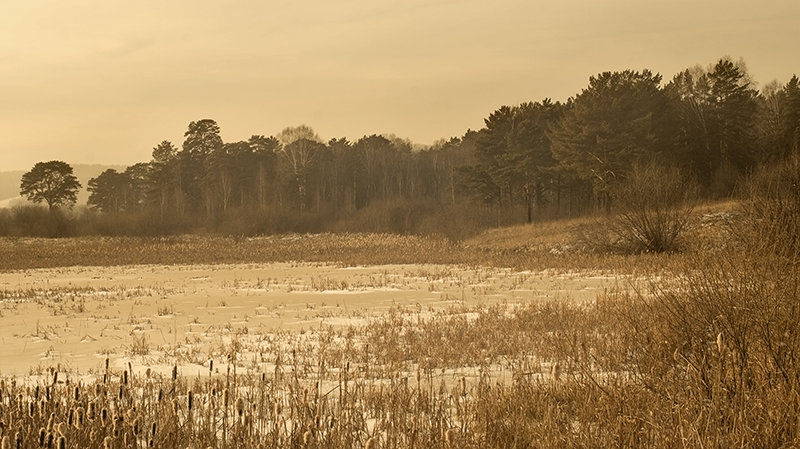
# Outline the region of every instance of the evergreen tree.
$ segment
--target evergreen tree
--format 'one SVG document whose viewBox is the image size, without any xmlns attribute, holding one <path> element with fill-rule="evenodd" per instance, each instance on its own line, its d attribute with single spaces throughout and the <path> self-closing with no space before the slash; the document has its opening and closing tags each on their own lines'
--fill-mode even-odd
<svg viewBox="0 0 800 449">
<path fill-rule="evenodd" d="M 627 70 L 622 72 L 606 72 L 590 78 L 589 85 L 577 96 L 561 118 L 551 129 L 549 134 L 553 144 L 553 154 L 562 166 L 577 173 L 582 178 L 591 181 L 600 200 L 606 208 L 610 207 L 609 193 L 616 183 L 623 180 L 634 164 L 663 156 L 668 147 L 664 129 L 659 128 L 666 109 L 666 96 L 659 86 L 662 77 L 647 70 L 640 72 Z"/>
<path fill-rule="evenodd" d="M 88 200 L 88 205 L 99 209 L 103 212 L 117 214 L 128 209 L 129 201 L 129 197 L 131 194 L 131 180 L 127 173 L 120 173 L 113 169 L 107 169 L 96 177 L 89 180 L 87 189 L 90 193 Z"/>
<path fill-rule="evenodd" d="M 66 206 L 71 207 L 77 200 L 77 193 L 81 185 L 73 173 L 73 168 L 63 161 L 53 160 L 54 161 L 36 163 L 31 170 L 22 175 L 20 187 L 20 194 L 35 203 L 45 201 L 51 211 L 60 206 Z"/>
</svg>

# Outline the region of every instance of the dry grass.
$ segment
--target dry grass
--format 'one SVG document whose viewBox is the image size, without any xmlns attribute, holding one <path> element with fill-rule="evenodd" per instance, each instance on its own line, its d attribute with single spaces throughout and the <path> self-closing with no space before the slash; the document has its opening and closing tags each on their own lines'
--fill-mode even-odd
<svg viewBox="0 0 800 449">
<path fill-rule="evenodd" d="M 12 270 L 75 266 L 109 266 L 151 264 L 167 265 L 289 262 L 296 261 L 338 263 L 347 266 L 393 264 L 433 264 L 502 267 L 524 270 L 613 270 L 625 273 L 659 271 L 672 267 L 676 258 L 659 255 L 634 256 L 597 251 L 582 238 L 589 232 L 602 233 L 606 229 L 595 217 L 580 218 L 491 230 L 463 242 L 454 242 L 445 238 L 383 234 L 296 234 L 251 238 L 238 238 L 218 236 L 185 236 L 154 238 L 94 237 L 62 239 L 0 238 L 0 270 Z M 704 251 L 720 246 L 719 236 L 727 232 L 721 223 L 711 223 L 711 229 L 704 220 L 708 213 L 693 213 L 685 237 L 687 251 Z"/>
<path fill-rule="evenodd" d="M 120 447 L 509 448 L 549 447 L 692 448 L 786 448 L 800 445 L 800 339 L 795 328 L 800 316 L 800 274 L 796 260 L 776 251 L 748 251 L 748 242 L 773 239 L 771 250 L 781 241 L 774 227 L 762 226 L 770 235 L 738 239 L 718 238 L 729 225 L 727 218 L 699 209 L 690 223 L 687 236 L 701 238 L 684 253 L 670 256 L 552 253 L 552 245 L 565 236 L 563 229 L 582 223 L 554 224 L 552 230 L 528 228 L 498 232 L 461 244 L 423 238 L 374 235 L 293 236 L 247 240 L 184 237 L 165 241 L 132 239 L 4 242 L 0 252 L 19 256 L 3 269 L 72 264 L 172 263 L 322 260 L 351 264 L 401 262 L 490 265 L 520 268 L 601 269 L 654 276 L 651 283 L 599 295 L 595 301 L 526 301 L 489 306 L 455 307 L 442 311 L 396 308 L 381 319 L 343 329 L 328 328 L 259 342 L 263 357 L 246 361 L 241 355 L 254 352 L 245 338 L 235 339 L 219 350 L 206 375 L 183 378 L 176 367 L 171 374 L 132 376 L 133 366 L 119 373 L 106 369 L 102 380 L 85 385 L 51 374 L 29 386 L 7 380 L 0 384 L 2 435 L 9 446 Z M 53 250 L 48 256 L 35 257 L 43 249 Z"/>
<path fill-rule="evenodd" d="M 737 308 L 745 298 L 778 297 L 780 310 L 790 306 L 791 291 L 774 283 L 760 270 L 757 275 L 767 280 L 734 290 L 722 288 L 732 266 L 697 267 L 709 281 L 698 285 L 696 278 L 677 279 L 683 289 L 667 288 L 640 295 L 627 291 L 609 292 L 594 302 L 549 301 L 452 308 L 436 312 L 412 308 L 394 309 L 382 319 L 344 329 L 324 328 L 312 333 L 284 335 L 267 342 L 234 340 L 207 363 L 206 375 L 183 377 L 177 365 L 170 374 L 142 373 L 131 364 L 118 371 L 105 367 L 96 383 L 82 383 L 63 373 L 48 372 L 31 384 L 7 380 L 0 384 L 2 435 L 25 448 L 64 437 L 64 447 L 314 447 L 318 448 L 407 447 L 719 447 L 783 447 L 799 437 L 800 404 L 796 401 L 800 368 L 792 355 L 800 352 L 800 341 L 790 330 L 798 317 L 777 312 L 768 329 L 759 319 L 770 302 L 750 300 L 748 311 Z M 248 361 L 254 351 L 261 351 L 268 356 Z M 752 281 L 748 272 L 737 272 Z"/>
<path fill-rule="evenodd" d="M 337 263 L 347 266 L 393 264 L 434 264 L 503 267 L 525 270 L 536 269 L 552 269 L 575 270 L 625 265 L 625 258 L 612 255 L 600 255 L 577 251 L 555 252 L 545 246 L 533 243 L 515 247 L 501 247 L 493 249 L 487 246 L 467 243 L 454 243 L 446 239 L 427 237 L 378 234 L 312 234 L 240 239 L 215 236 L 186 236 L 166 238 L 99 238 L 49 239 L 0 239 L 0 270 L 12 270 L 74 266 L 111 266 L 148 264 L 169 265 L 291 262 L 295 261 Z"/>
</svg>

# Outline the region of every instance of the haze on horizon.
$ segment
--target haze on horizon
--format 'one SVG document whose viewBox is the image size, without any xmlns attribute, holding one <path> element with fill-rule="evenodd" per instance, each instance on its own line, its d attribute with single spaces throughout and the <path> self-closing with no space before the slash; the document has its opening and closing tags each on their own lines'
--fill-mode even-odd
<svg viewBox="0 0 800 449">
<path fill-rule="evenodd" d="M 797 62 L 796 30 L 800 28 L 800 4 L 795 0 L 692 0 L 669 0 L 658 3 L 630 0 L 570 0 L 562 2 L 447 0 L 304 1 L 208 1 L 32 0 L 0 3 L 0 170 L 28 170 L 35 162 L 56 159 L 72 163 L 131 164 L 150 160 L 152 148 L 165 138 L 180 146 L 189 121 L 213 117 L 220 125 L 224 141 L 243 140 L 254 134 L 274 135 L 287 126 L 309 124 L 325 139 L 390 133 L 424 145 L 482 127 L 484 118 L 501 105 L 550 98 L 561 101 L 580 92 L 590 76 L 606 70 L 650 69 L 668 80 L 679 71 L 698 64 L 705 66 L 727 55 L 745 61 L 753 79 L 761 86 L 776 79 L 782 83 L 800 72 Z"/>
</svg>

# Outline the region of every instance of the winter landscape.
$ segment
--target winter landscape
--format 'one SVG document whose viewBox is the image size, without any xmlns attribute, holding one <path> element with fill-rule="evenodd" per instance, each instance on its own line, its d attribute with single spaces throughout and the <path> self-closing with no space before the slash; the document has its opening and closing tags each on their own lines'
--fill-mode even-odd
<svg viewBox="0 0 800 449">
<path fill-rule="evenodd" d="M 467 448 L 721 448 L 784 449 L 800 447 L 800 93 L 796 41 L 800 12 L 796 0 L 631 2 L 627 0 L 552 2 L 450 0 L 282 1 L 44 1 L 0 4 L 0 449 Z"/>
</svg>

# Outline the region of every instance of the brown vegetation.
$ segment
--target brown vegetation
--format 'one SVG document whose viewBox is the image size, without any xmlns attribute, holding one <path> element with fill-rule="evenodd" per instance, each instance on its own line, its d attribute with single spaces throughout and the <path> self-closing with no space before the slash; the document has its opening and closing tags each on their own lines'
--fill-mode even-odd
<svg viewBox="0 0 800 449">
<path fill-rule="evenodd" d="M 76 264 L 166 263 L 292 260 L 335 260 L 345 264 L 424 262 L 509 266 L 527 269 L 551 267 L 604 269 L 649 276 L 650 283 L 630 283 L 629 288 L 603 293 L 594 301 L 526 301 L 492 306 L 456 307 L 442 312 L 396 309 L 380 320 L 342 330 L 322 329 L 314 341 L 300 340 L 258 362 L 237 361 L 234 343 L 222 374 L 209 363 L 209 376 L 184 378 L 174 368 L 172 376 L 131 376 L 132 369 L 106 372 L 103 380 L 88 386 L 53 375 L 51 380 L 31 386 L 7 381 L 0 385 L 2 436 L 13 447 L 102 447 L 311 447 L 319 448 L 432 447 L 609 447 L 786 448 L 800 444 L 800 338 L 796 330 L 800 284 L 794 235 L 795 197 L 783 190 L 796 185 L 797 170 L 757 173 L 751 192 L 735 213 L 699 208 L 688 223 L 684 252 L 669 256 L 596 254 L 588 251 L 562 251 L 576 240 L 558 243 L 565 235 L 559 226 L 549 239 L 529 226 L 456 244 L 444 239 L 359 234 L 295 236 L 249 239 L 179 237 L 167 239 L 5 240 L 0 248 L 5 269 Z M 508 245 L 514 238 L 525 244 Z M 563 226 L 590 226 L 572 222 Z"/>
</svg>

